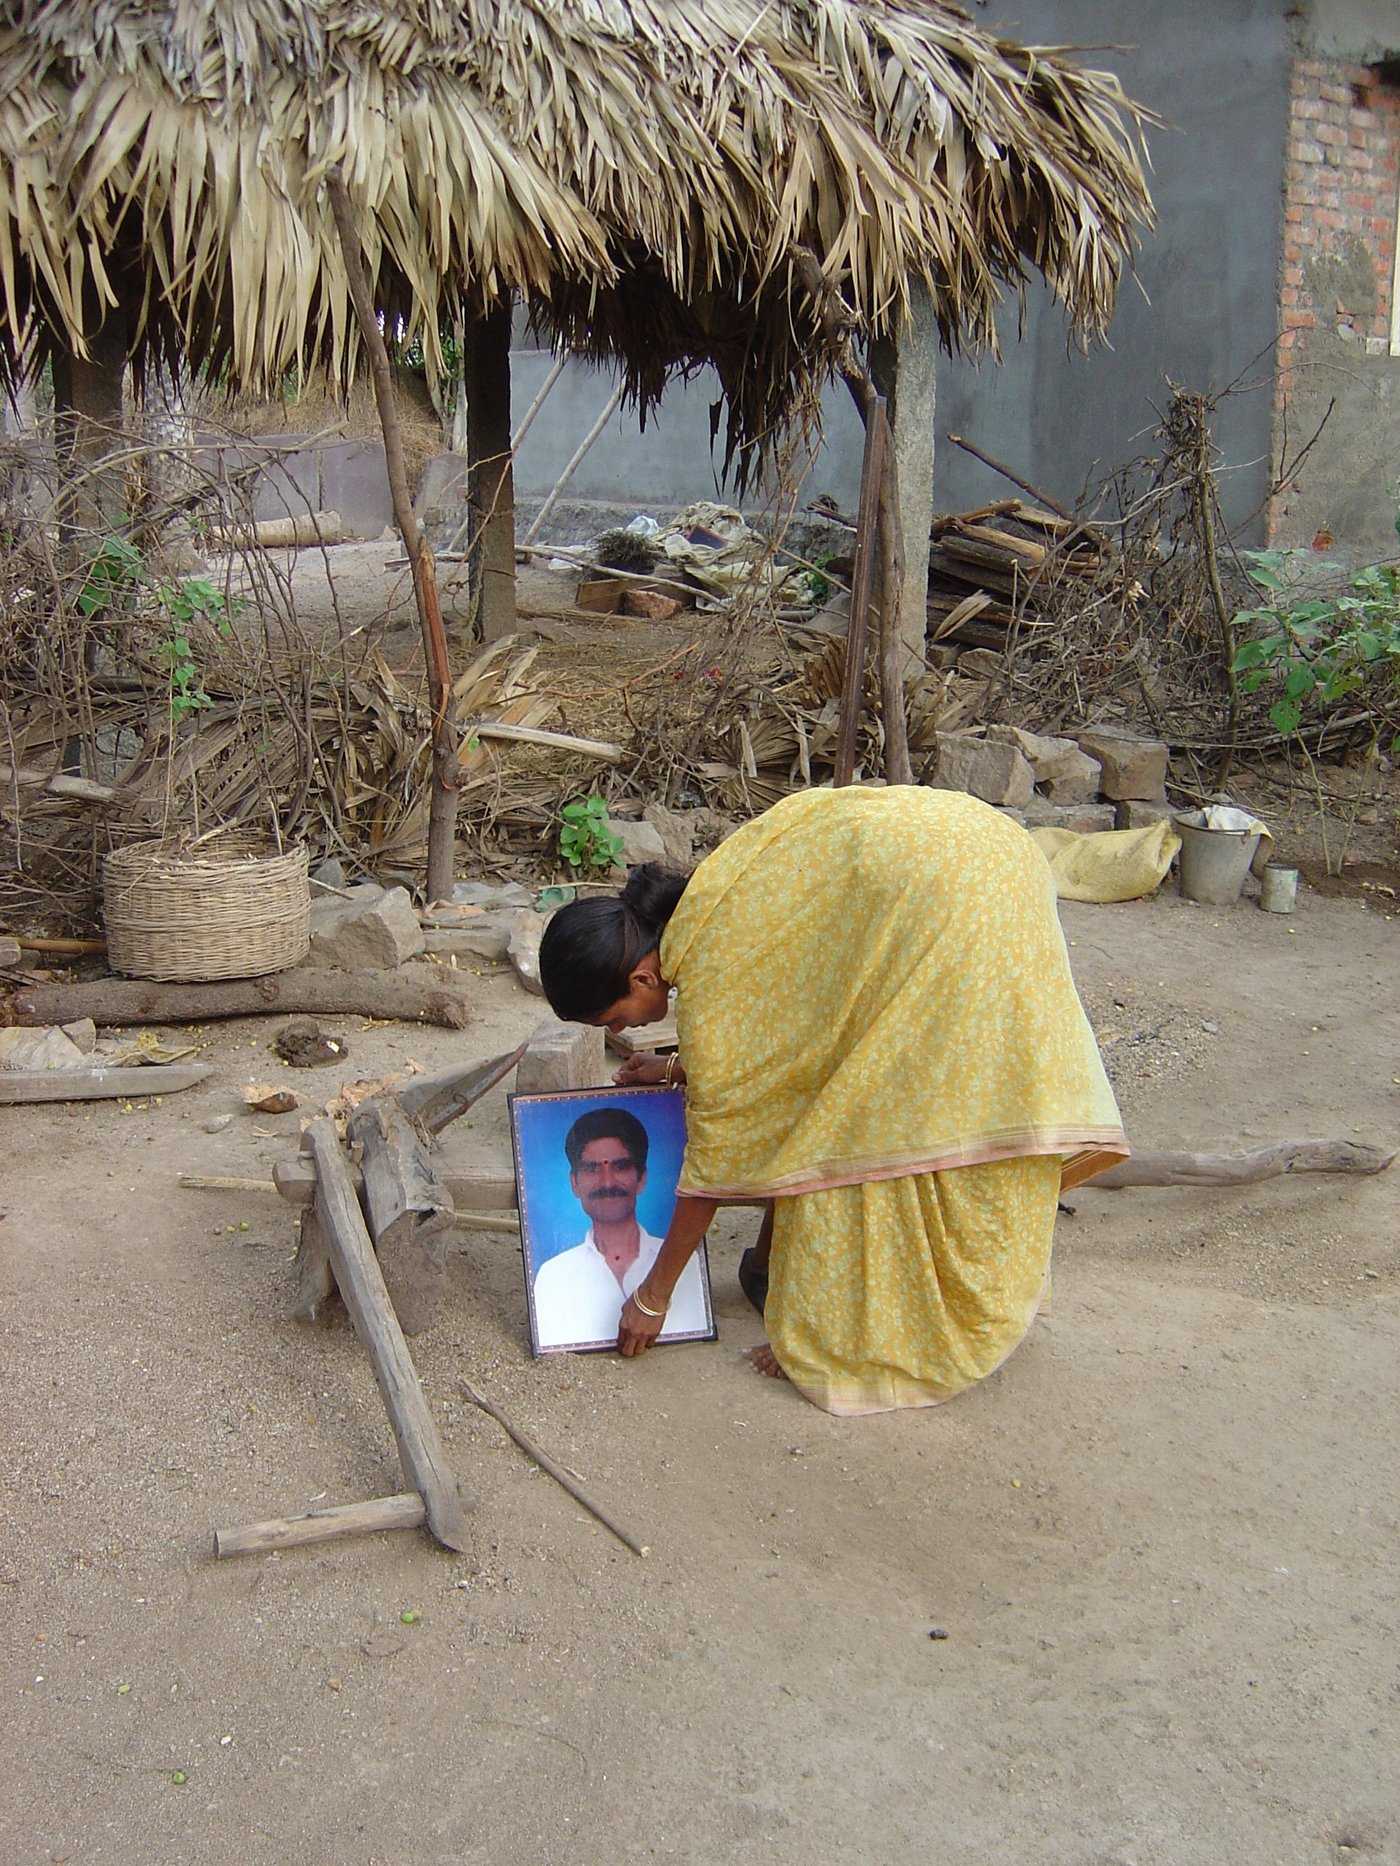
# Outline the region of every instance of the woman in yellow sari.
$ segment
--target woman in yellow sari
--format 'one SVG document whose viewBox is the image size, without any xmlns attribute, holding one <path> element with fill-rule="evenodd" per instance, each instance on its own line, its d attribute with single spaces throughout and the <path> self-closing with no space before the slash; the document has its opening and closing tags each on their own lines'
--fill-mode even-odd
<svg viewBox="0 0 1400 1866">
<path fill-rule="evenodd" d="M 772 1200 L 761 1246 L 771 1244 L 765 1312 L 770 1346 L 752 1356 L 761 1371 L 784 1374 L 817 1406 L 847 1415 L 938 1403 L 993 1372 L 1022 1339 L 1047 1291 L 1058 1194 L 1128 1152 L 1116 1105 L 1071 977 L 1048 866 L 1030 836 L 1011 820 L 963 793 L 908 787 L 798 793 L 738 830 L 687 877 L 639 868 L 619 896 L 572 902 L 552 919 L 540 948 L 543 986 L 559 1017 L 619 1029 L 661 1019 L 674 986 L 681 1061 L 670 1078 L 687 1086 L 687 1143 L 675 1213 L 654 1267 L 624 1308 L 618 1346 L 625 1356 L 644 1352 L 658 1336 L 676 1282 L 721 1202 Z M 619 1079 L 662 1080 L 662 1062 L 645 1057 Z"/>
</svg>

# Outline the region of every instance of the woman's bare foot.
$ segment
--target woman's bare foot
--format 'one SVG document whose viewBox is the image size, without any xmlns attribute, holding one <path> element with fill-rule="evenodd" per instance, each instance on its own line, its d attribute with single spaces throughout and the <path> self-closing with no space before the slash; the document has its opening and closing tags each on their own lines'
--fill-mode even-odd
<svg viewBox="0 0 1400 1866">
<path fill-rule="evenodd" d="M 744 1355 L 757 1372 L 768 1377 L 778 1379 L 788 1378 L 769 1345 L 766 1341 L 743 1351 Z"/>
</svg>

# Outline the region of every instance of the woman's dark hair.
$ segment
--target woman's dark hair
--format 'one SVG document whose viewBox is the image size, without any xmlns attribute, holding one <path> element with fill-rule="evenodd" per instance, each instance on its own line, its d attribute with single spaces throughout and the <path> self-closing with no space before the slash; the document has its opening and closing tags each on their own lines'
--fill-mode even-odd
<svg viewBox="0 0 1400 1866">
<path fill-rule="evenodd" d="M 632 871 L 620 895 L 586 897 L 559 908 L 547 925 L 540 944 L 540 972 L 545 994 L 556 1015 L 566 1021 L 585 1022 L 597 1017 L 627 994 L 629 976 L 641 960 L 658 946 L 664 929 L 683 893 L 688 877 L 653 864 L 644 864 Z"/>
</svg>

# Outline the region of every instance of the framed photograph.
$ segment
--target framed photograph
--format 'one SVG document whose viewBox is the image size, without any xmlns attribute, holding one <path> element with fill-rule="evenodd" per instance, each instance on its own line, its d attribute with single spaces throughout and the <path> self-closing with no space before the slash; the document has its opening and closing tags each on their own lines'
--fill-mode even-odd
<svg viewBox="0 0 1400 1866">
<path fill-rule="evenodd" d="M 509 1097 L 532 1349 L 534 1353 L 615 1349 L 623 1304 L 648 1274 L 670 1223 L 684 1149 L 684 1097 L 680 1090 L 659 1088 L 585 1090 Z M 702 1242 L 677 1284 L 660 1341 L 666 1343 L 716 1339 L 705 1246 Z"/>
</svg>

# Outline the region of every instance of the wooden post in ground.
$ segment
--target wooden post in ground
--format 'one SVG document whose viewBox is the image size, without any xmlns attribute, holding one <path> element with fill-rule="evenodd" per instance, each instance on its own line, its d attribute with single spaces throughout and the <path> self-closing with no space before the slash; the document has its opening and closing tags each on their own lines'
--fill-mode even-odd
<svg viewBox="0 0 1400 1866">
<path fill-rule="evenodd" d="M 410 1338 L 430 1326 L 446 1284 L 448 1233 L 454 1217 L 453 1203 L 412 1123 L 391 1095 L 370 1098 L 350 1113 L 346 1139 L 362 1148 L 361 1165 L 363 1183 L 360 1197 L 379 1267 L 402 1330 Z"/>
<path fill-rule="evenodd" d="M 878 511 L 888 431 L 883 417 L 884 401 L 875 396 L 866 427 L 845 662 L 840 700 L 834 783 L 839 787 L 853 782 L 857 736 L 862 707 L 869 612 L 878 547 Z"/>
<path fill-rule="evenodd" d="M 510 351 L 512 308 L 509 296 L 484 314 L 466 321 L 464 332 L 464 381 L 467 403 L 468 504 L 472 540 L 469 575 L 473 601 L 483 640 L 490 642 L 512 632 L 516 625 L 515 548 L 515 511 L 512 444 Z"/>
</svg>

